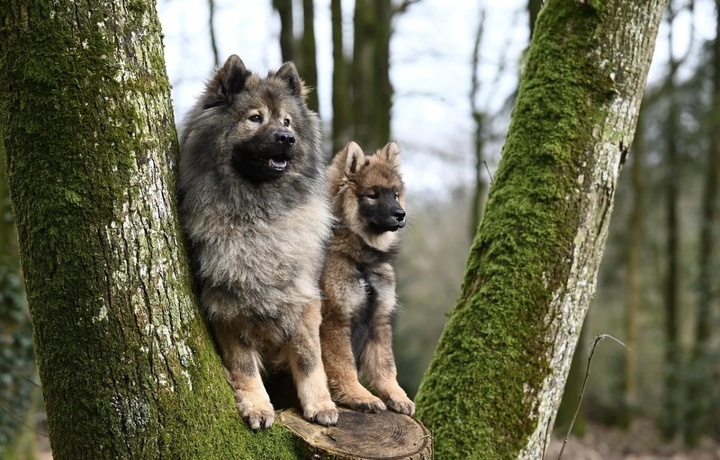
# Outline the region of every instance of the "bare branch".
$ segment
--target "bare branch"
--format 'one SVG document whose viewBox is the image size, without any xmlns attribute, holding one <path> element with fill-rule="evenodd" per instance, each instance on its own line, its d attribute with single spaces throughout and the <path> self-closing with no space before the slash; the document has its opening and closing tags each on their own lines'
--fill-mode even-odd
<svg viewBox="0 0 720 460">
<path fill-rule="evenodd" d="M 391 15 L 393 16 L 405 13 L 409 7 L 415 4 L 420 2 L 422 0 L 403 0 L 400 4 L 393 8 L 392 9 Z"/>
</svg>

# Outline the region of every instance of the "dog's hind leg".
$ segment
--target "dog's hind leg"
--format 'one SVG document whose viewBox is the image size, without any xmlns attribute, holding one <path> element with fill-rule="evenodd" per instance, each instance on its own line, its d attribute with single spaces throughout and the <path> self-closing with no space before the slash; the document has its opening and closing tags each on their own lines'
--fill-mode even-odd
<svg viewBox="0 0 720 460">
<path fill-rule="evenodd" d="M 396 412 L 408 415 L 414 415 L 415 406 L 397 382 L 397 372 L 392 349 L 392 340 L 391 319 L 389 315 L 377 315 L 373 320 L 371 327 L 372 331 L 360 359 L 360 367 L 372 386 L 377 392 L 380 397 L 390 409 Z"/>
<path fill-rule="evenodd" d="M 338 418 L 338 411 L 330 396 L 325 372 L 321 357 L 319 329 L 321 319 L 320 312 L 321 305 L 319 298 L 316 302 L 312 302 L 306 306 L 301 317 L 294 334 L 287 346 L 289 362 L 303 411 L 303 416 L 308 420 L 323 425 L 336 425 Z"/>
<path fill-rule="evenodd" d="M 219 326 L 214 328 L 215 336 L 220 348 L 222 360 L 225 367 L 228 379 L 234 389 L 237 408 L 240 414 L 247 422 L 252 429 L 269 428 L 274 420 L 274 410 L 261 378 L 259 357 L 257 351 L 244 344 L 238 332 L 226 327 Z"/>
</svg>

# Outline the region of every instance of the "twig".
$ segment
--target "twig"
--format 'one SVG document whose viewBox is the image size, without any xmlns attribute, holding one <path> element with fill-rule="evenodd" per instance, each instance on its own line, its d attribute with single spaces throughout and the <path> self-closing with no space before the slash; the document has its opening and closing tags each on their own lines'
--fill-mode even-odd
<svg viewBox="0 0 720 460">
<path fill-rule="evenodd" d="M 0 404 L 0 408 L 19 423 L 26 427 L 38 435 L 45 437 L 49 437 L 50 436 L 46 433 L 38 431 L 37 429 L 29 425 L 23 420 L 8 409 L 4 405 Z"/>
<path fill-rule="evenodd" d="M 407 9 L 411 6 L 416 3 L 419 3 L 420 0 L 405 0 L 394 8 L 393 9 L 392 14 L 393 16 L 401 14 L 407 11 Z"/>
<path fill-rule="evenodd" d="M 490 171 L 488 166 L 487 161 L 483 161 L 484 164 L 489 177 L 490 177 L 490 183 L 492 184 L 494 180 L 494 179 Z"/>
<path fill-rule="evenodd" d="M 575 422 L 578 415 L 584 394 L 585 389 L 588 381 L 591 362 L 593 356 L 596 348 L 599 342 L 606 338 L 609 338 L 615 341 L 627 349 L 627 346 L 621 341 L 614 337 L 607 334 L 600 334 L 595 338 L 588 356 L 588 361 L 584 379 L 579 396 L 577 406 L 569 427 L 568 431 L 558 456 L 558 460 L 560 460 L 573 428 Z"/>
</svg>

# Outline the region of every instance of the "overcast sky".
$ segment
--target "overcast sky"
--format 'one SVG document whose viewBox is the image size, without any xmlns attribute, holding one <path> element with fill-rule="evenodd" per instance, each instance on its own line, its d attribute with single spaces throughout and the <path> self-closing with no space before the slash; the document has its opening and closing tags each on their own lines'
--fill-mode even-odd
<svg viewBox="0 0 720 460">
<path fill-rule="evenodd" d="M 469 93 L 471 73 L 470 63 L 475 32 L 479 21 L 481 6 L 486 5 L 485 29 L 480 56 L 481 93 L 477 104 L 495 114 L 516 87 L 520 57 L 528 39 L 526 0 L 472 1 L 421 0 L 395 21 L 391 53 L 391 77 L 395 90 L 392 131 L 403 152 L 405 177 L 410 189 L 443 192 L 472 177 L 472 121 L 470 115 Z M 207 3 L 196 0 L 159 0 L 158 8 L 165 36 L 166 60 L 172 85 L 176 117 L 179 122 L 202 89 L 203 83 L 213 69 L 213 58 L 209 41 Z M 282 65 L 278 41 L 280 26 L 269 0 L 216 0 L 215 26 L 221 61 L 231 54 L 238 54 L 250 69 L 262 73 Z M 315 25 L 318 60 L 318 87 L 321 117 L 326 124 L 330 121 L 331 103 L 331 41 L 330 0 L 315 0 Z M 714 35 L 714 1 L 702 0 L 696 2 L 694 15 L 684 13 L 677 20 L 673 38 L 673 51 L 679 56 Z M 667 28 L 663 25 L 659 34 L 650 82 L 662 79 L 664 63 L 667 59 Z M 343 0 L 344 27 L 348 55 L 351 50 L 353 1 Z M 493 129 L 502 136 L 508 120 L 496 116 L 493 120 Z M 488 155 L 497 158 L 503 137 L 489 147 Z M 692 25 L 697 39 L 691 44 L 689 39 Z"/>
</svg>

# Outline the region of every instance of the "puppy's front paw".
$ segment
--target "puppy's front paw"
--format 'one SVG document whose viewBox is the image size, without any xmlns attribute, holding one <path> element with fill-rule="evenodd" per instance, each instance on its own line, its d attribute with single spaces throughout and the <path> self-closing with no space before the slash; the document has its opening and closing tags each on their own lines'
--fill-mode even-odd
<svg viewBox="0 0 720 460">
<path fill-rule="evenodd" d="M 406 415 L 413 416 L 415 412 L 415 404 L 406 396 L 404 397 L 390 398 L 386 399 L 385 403 L 386 403 L 388 408 L 396 412 Z"/>
<path fill-rule="evenodd" d="M 341 404 L 359 412 L 376 413 L 384 412 L 387 408 L 384 402 L 378 398 L 368 393 L 367 397 L 356 397 L 354 398 L 350 397 L 344 398 L 338 402 Z"/>
<path fill-rule="evenodd" d="M 274 423 L 274 410 L 272 404 L 263 402 L 254 404 L 247 401 L 237 403 L 237 408 L 242 418 L 246 420 L 251 429 L 256 430 L 263 428 L 268 428 Z"/>
<path fill-rule="evenodd" d="M 328 400 L 328 401 L 320 403 L 312 407 L 308 407 L 304 408 L 304 418 L 312 422 L 325 426 L 336 425 L 339 415 L 336 407 L 333 402 Z"/>
</svg>

